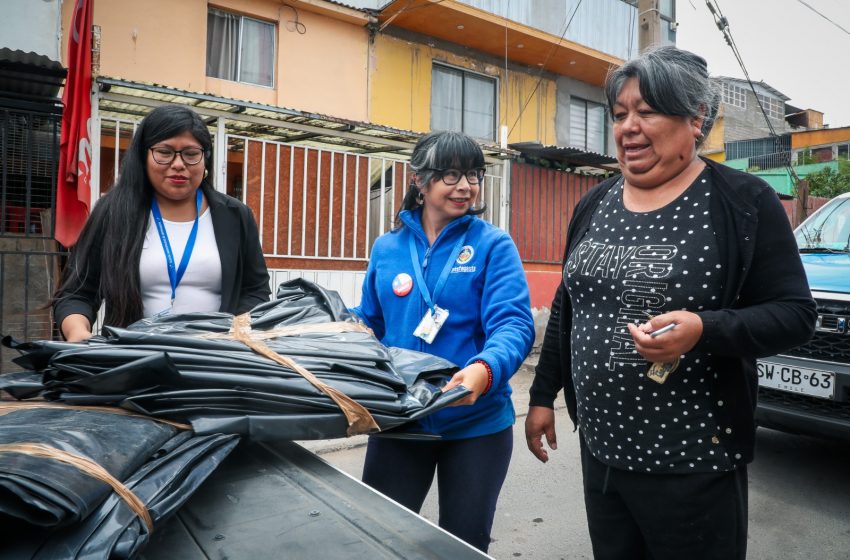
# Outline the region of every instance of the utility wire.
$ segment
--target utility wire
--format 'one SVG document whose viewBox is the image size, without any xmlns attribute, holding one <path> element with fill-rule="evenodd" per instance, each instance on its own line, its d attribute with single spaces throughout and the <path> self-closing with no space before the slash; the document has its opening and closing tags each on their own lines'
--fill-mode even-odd
<svg viewBox="0 0 850 560">
<path fill-rule="evenodd" d="M 567 14 L 567 18 L 565 18 L 565 25 L 558 42 L 555 46 L 553 46 L 539 71 L 538 80 L 533 90 L 524 103 L 515 121 L 509 130 L 508 134 L 510 134 L 518 123 L 522 115 L 529 103 L 536 93 L 543 79 L 543 73 L 549 61 L 557 49 L 563 41 L 571 23 L 582 3 L 582 0 L 579 0 L 572 15 Z"/>
<path fill-rule="evenodd" d="M 730 47 L 750 86 L 760 110 L 763 115 L 769 129 L 771 137 L 779 137 L 765 109 L 747 70 L 733 37 L 730 29 L 728 19 L 722 13 L 716 0 L 705 0 L 706 4 L 714 19 L 716 25 L 723 35 L 726 42 Z M 793 179 L 796 186 L 800 182 L 800 178 L 790 164 L 790 162 L 786 162 L 785 167 Z"/>
<path fill-rule="evenodd" d="M 809 9 L 833 25 L 845 33 L 850 35 L 850 31 L 833 20 L 821 12 L 816 9 L 805 1 L 803 0 L 796 0 L 801 4 Z"/>
</svg>

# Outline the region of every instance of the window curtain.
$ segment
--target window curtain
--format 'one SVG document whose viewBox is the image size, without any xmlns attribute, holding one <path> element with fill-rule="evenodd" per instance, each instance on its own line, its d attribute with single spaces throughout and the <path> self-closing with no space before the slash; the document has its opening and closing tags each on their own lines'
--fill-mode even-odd
<svg viewBox="0 0 850 560">
<path fill-rule="evenodd" d="M 275 26 L 267 23 L 247 18 L 243 19 L 241 60 L 239 81 L 271 87 L 273 86 L 274 72 Z"/>
<path fill-rule="evenodd" d="M 239 16 L 211 8 L 208 12 L 207 45 L 207 60 L 206 75 L 227 80 L 237 81 L 237 52 L 239 41 L 239 30 L 240 20 Z"/>
<path fill-rule="evenodd" d="M 464 132 L 475 138 L 491 140 L 495 139 L 495 80 L 467 74 L 463 77 L 465 81 L 464 96 Z"/>
<path fill-rule="evenodd" d="M 570 102 L 570 146 L 602 154 L 606 154 L 605 137 L 606 125 L 605 106 L 573 97 Z"/>
<path fill-rule="evenodd" d="M 570 123 L 569 127 L 570 133 L 570 146 L 577 148 L 586 149 L 586 137 L 587 123 L 585 101 L 571 97 L 570 104 Z"/>
<path fill-rule="evenodd" d="M 605 110 L 603 105 L 587 102 L 587 150 L 602 154 L 606 153 L 605 146 Z"/>
<path fill-rule="evenodd" d="M 432 71 L 431 112 L 431 130 L 441 130 L 462 131 L 462 123 L 463 76 L 460 71 L 434 65 Z"/>
</svg>

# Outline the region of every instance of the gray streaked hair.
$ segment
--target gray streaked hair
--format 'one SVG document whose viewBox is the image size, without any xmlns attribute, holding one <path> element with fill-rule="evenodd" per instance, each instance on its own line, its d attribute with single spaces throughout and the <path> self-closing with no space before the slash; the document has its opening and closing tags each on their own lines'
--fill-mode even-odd
<svg viewBox="0 0 850 560">
<path fill-rule="evenodd" d="M 625 81 L 631 78 L 638 78 L 640 93 L 644 101 L 657 111 L 665 115 L 692 117 L 704 117 L 701 129 L 702 134 L 696 145 L 701 145 L 713 127 L 720 103 L 720 95 L 719 88 L 709 75 L 705 59 L 691 52 L 670 46 L 652 48 L 636 58 L 609 72 L 606 80 L 605 91 L 610 112 L 613 116 L 613 109 Z"/>
<path fill-rule="evenodd" d="M 401 228 L 399 217 L 401 211 L 414 209 L 420 206 L 419 195 L 421 187 L 430 185 L 432 180 L 439 177 L 440 170 L 452 168 L 463 171 L 485 167 L 485 158 L 481 146 L 470 136 L 461 132 L 447 131 L 433 131 L 421 137 L 414 148 L 409 164 L 413 177 L 395 219 L 395 228 Z M 486 211 L 486 205 L 471 208 L 467 213 L 473 215 L 481 214 Z"/>
</svg>

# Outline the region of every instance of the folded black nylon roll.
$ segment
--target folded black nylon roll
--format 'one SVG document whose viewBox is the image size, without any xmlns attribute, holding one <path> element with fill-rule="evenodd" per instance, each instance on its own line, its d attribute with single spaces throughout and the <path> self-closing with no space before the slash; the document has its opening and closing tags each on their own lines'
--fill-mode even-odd
<svg viewBox="0 0 850 560">
<path fill-rule="evenodd" d="M 0 416 L 0 445 L 24 443 L 38 443 L 92 459 L 103 467 L 118 480 L 125 480 L 177 433 L 177 428 L 150 419 L 90 411 L 42 408 L 12 410 Z M 78 522 L 86 516 L 113 491 L 109 486 L 74 467 L 51 460 L 14 453 L 0 453 L 0 517 L 17 518 L 42 527 L 55 527 Z"/>
<path fill-rule="evenodd" d="M 225 431 L 260 440 L 277 439 L 322 439 L 348 436 L 346 416 L 333 400 L 293 368 L 257 353 L 230 333 L 235 317 L 224 313 L 194 313 L 141 320 L 126 329 L 106 327 L 103 335 L 81 344 L 46 341 L 20 344 L 5 338 L 4 343 L 24 353 L 15 363 L 43 372 L 44 399 L 81 405 L 112 405 L 149 415 L 189 422 L 199 435 Z M 351 398 L 369 411 L 381 431 L 395 429 L 436 411 L 468 394 L 463 386 L 444 393 L 440 389 L 458 367 L 436 356 L 382 345 L 371 333 L 358 326 L 338 295 L 300 278 L 280 285 L 276 300 L 258 305 L 250 312 L 251 334 L 271 351 L 291 359 L 326 385 Z M 26 388 L 8 384 L 6 390 L 18 395 L 32 393 L 31 380 Z"/>
<path fill-rule="evenodd" d="M 23 441 L 41 440 L 91 458 L 105 466 L 114 474 L 131 471 L 121 477 L 125 486 L 143 502 L 151 517 L 155 530 L 186 501 L 238 443 L 238 437 L 230 435 L 197 436 L 189 431 L 177 432 L 175 428 L 150 419 L 136 418 L 101 412 L 40 408 L 15 411 L 0 417 L 0 432 L 5 440 L 16 437 Z M 138 516 L 110 487 L 71 466 L 48 460 L 0 454 L 0 484 L 7 492 L 0 495 L 0 559 L 37 560 L 99 558 L 121 559 L 134 557 L 148 541 L 150 533 Z M 62 521 L 45 528 L 44 519 L 54 519 L 60 502 L 65 509 Z M 18 476 L 24 469 L 32 469 L 27 476 Z M 28 421 L 41 422 L 28 426 L 23 425 Z"/>
</svg>

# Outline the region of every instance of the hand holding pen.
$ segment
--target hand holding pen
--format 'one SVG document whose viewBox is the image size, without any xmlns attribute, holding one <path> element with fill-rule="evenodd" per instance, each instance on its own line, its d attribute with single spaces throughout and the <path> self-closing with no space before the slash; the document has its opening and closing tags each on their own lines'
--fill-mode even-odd
<svg viewBox="0 0 850 560">
<path fill-rule="evenodd" d="M 672 363 L 695 346 L 702 335 L 703 327 L 701 318 L 695 313 L 680 310 L 659 315 L 640 325 L 629 324 L 628 327 L 634 341 L 636 350 L 649 362 L 659 362 Z"/>
</svg>

